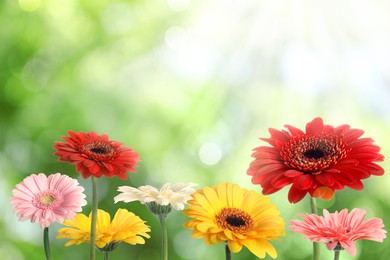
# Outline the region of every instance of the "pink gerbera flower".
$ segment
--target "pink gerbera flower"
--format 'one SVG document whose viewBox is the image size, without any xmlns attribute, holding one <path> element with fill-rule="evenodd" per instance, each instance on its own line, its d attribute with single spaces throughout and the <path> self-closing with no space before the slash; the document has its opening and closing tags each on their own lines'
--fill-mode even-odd
<svg viewBox="0 0 390 260">
<path fill-rule="evenodd" d="M 77 133 L 72 131 L 68 131 L 69 137 L 63 136 L 63 139 L 67 142 L 56 142 L 54 147 L 57 151 L 53 154 L 60 157 L 59 161 L 67 161 L 72 164 L 76 164 L 76 171 L 81 173 L 84 179 L 93 176 L 99 178 L 103 175 L 107 177 L 111 177 L 116 176 L 125 180 L 128 178 L 127 171 L 131 172 L 135 172 L 139 155 L 130 148 L 122 146 L 121 142 L 110 140 L 106 134 L 98 135 L 92 131 L 88 133 L 81 132 Z"/>
<path fill-rule="evenodd" d="M 309 193 L 312 197 L 332 198 L 335 190 L 342 190 L 346 186 L 356 190 L 364 189 L 362 180 L 374 175 L 380 176 L 384 174 L 383 168 L 375 163 L 383 161 L 384 157 L 380 152 L 380 147 L 373 144 L 373 139 L 361 137 L 365 131 L 357 129 L 351 129 L 349 125 L 342 125 L 335 127 L 323 124 L 323 120 L 318 117 L 309 122 L 306 126 L 305 132 L 293 126 L 286 125 L 287 130 L 268 129 L 272 137 L 260 139 L 272 145 L 256 147 L 252 155 L 253 159 L 246 173 L 252 176 L 252 183 L 261 185 L 263 194 L 272 194 L 291 184 L 288 196 L 290 203 L 297 203 Z"/>
<path fill-rule="evenodd" d="M 72 219 L 76 213 L 81 211 L 83 206 L 87 204 L 85 199 L 84 188 L 79 185 L 78 181 L 69 177 L 69 176 L 58 173 L 47 176 L 42 173 L 37 174 L 33 174 L 25 178 L 21 183 L 17 184 L 15 189 L 12 192 L 13 196 L 10 200 L 15 213 L 18 217 L 19 221 L 24 221 L 30 219 L 32 223 L 39 223 L 42 228 L 48 227 L 53 222 L 57 222 L 62 223 L 66 219 Z"/>
<path fill-rule="evenodd" d="M 301 233 L 308 239 L 314 242 L 324 242 L 329 250 L 336 250 L 345 249 L 350 255 L 354 256 L 356 253 L 356 249 L 354 241 L 363 239 L 381 242 L 386 238 L 386 230 L 382 229 L 384 226 L 382 219 L 378 218 L 374 218 L 364 221 L 366 214 L 366 210 L 355 208 L 348 215 L 348 210 L 344 209 L 339 212 L 330 213 L 324 208 L 323 213 L 324 217 L 313 214 L 307 215 L 301 214 L 304 220 L 303 221 L 295 220 L 291 220 L 289 223 L 293 226 L 289 227 L 295 232 Z"/>
</svg>

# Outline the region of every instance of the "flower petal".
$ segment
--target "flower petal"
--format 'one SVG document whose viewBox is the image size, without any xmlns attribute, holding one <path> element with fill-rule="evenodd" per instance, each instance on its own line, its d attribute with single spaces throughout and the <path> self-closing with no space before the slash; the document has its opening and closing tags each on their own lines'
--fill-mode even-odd
<svg viewBox="0 0 390 260">
<path fill-rule="evenodd" d="M 297 189 L 302 190 L 306 190 L 312 188 L 312 187 L 315 183 L 313 176 L 314 175 L 309 174 L 305 174 L 294 178 L 293 181 L 293 186 Z"/>
</svg>

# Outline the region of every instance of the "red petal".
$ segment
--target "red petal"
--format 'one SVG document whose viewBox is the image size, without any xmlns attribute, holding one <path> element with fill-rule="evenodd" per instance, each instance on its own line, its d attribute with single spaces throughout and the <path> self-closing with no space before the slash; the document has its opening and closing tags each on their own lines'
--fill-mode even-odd
<svg viewBox="0 0 390 260">
<path fill-rule="evenodd" d="M 310 174 L 306 174 L 299 176 L 293 179 L 293 186 L 297 189 L 302 190 L 306 190 L 312 188 L 312 187 L 315 183 L 313 176 Z"/>
<path fill-rule="evenodd" d="M 304 132 L 301 130 L 293 126 L 289 125 L 285 125 L 285 126 L 289 131 L 292 135 L 304 135 Z"/>
<path fill-rule="evenodd" d="M 354 175 L 356 179 L 363 179 L 367 178 L 371 176 L 370 172 L 365 169 L 365 168 L 358 166 L 355 167 L 350 170 L 353 171 Z"/>
<path fill-rule="evenodd" d="M 353 147 L 353 148 L 349 154 L 349 155 L 357 153 L 374 153 L 376 154 L 380 152 L 381 148 L 379 146 L 373 145 L 362 145 L 364 146 L 359 146 Z"/>
<path fill-rule="evenodd" d="M 373 175 L 380 176 L 384 174 L 384 169 L 380 166 L 376 164 L 372 163 L 368 163 L 370 164 L 366 164 L 361 166 L 359 166 L 368 172 Z"/>
<path fill-rule="evenodd" d="M 88 169 L 94 176 L 99 174 L 100 171 L 101 173 L 101 167 L 96 163 L 91 164 L 88 168 Z"/>
<path fill-rule="evenodd" d="M 85 159 L 87 160 L 82 161 L 82 163 L 83 163 L 85 167 L 91 167 L 97 162 L 95 162 L 91 160 Z"/>
<path fill-rule="evenodd" d="M 359 180 L 357 180 L 357 181 L 351 184 L 347 184 L 345 185 L 353 189 L 358 190 L 362 190 L 364 186 L 363 187 L 363 183 Z"/>
<path fill-rule="evenodd" d="M 273 187 L 278 188 L 282 188 L 292 183 L 293 179 L 289 178 L 287 178 L 283 175 L 278 175 L 270 181 L 270 183 Z"/>
<path fill-rule="evenodd" d="M 288 195 L 288 199 L 290 203 L 296 203 L 303 199 L 307 193 L 307 190 L 299 190 L 294 188 L 294 186 L 292 186 L 289 191 Z"/>
<path fill-rule="evenodd" d="M 268 143 L 273 146 L 275 145 L 274 139 L 270 138 L 258 138 L 261 140 Z"/>
<path fill-rule="evenodd" d="M 337 167 L 340 166 L 344 166 L 348 167 L 358 165 L 359 163 L 359 161 L 355 159 L 344 159 L 346 160 L 342 160 L 337 163 Z"/>
<path fill-rule="evenodd" d="M 261 146 L 254 149 L 256 151 L 251 154 L 251 157 L 258 158 L 267 158 L 272 159 L 280 158 L 280 151 L 272 147 Z"/>
<path fill-rule="evenodd" d="M 356 179 L 353 174 L 353 170 L 351 173 L 343 171 L 341 172 L 343 173 L 333 175 L 335 181 L 343 185 L 354 183 L 356 180 Z"/>
<path fill-rule="evenodd" d="M 332 186 L 334 184 L 335 180 L 332 175 L 332 174 L 325 172 L 322 173 L 317 175 L 315 175 L 316 180 L 322 184 L 326 186 Z"/>
<path fill-rule="evenodd" d="M 261 173 L 262 174 L 256 173 L 252 178 L 252 183 L 255 184 L 262 184 L 260 185 L 264 188 L 266 186 L 271 186 L 270 183 L 271 180 L 281 174 L 279 171 L 273 171 L 275 172 L 271 172 Z"/>
<path fill-rule="evenodd" d="M 118 177 L 119 178 L 125 180 L 127 180 L 128 176 L 126 173 L 121 173 L 117 175 Z"/>
<path fill-rule="evenodd" d="M 281 131 L 271 128 L 269 130 L 270 135 L 271 133 L 271 138 L 275 140 L 275 141 L 286 142 L 290 140 L 290 138 L 289 134 L 285 131 Z"/>
<path fill-rule="evenodd" d="M 296 177 L 304 174 L 303 172 L 291 169 L 289 170 L 288 170 L 284 172 L 284 176 L 292 178 L 292 177 Z"/>
<path fill-rule="evenodd" d="M 250 163 L 250 168 L 261 168 L 266 166 L 269 165 L 281 164 L 279 160 L 272 159 L 268 159 L 258 158 L 256 159 Z"/>
<path fill-rule="evenodd" d="M 310 135 L 321 134 L 323 130 L 323 126 L 324 127 L 322 118 L 318 117 L 314 119 L 306 125 L 306 134 Z"/>
<path fill-rule="evenodd" d="M 356 146 L 371 145 L 373 143 L 373 139 L 369 138 L 361 138 L 354 141 L 350 142 L 348 142 L 348 144 L 351 148 L 352 147 Z"/>
<path fill-rule="evenodd" d="M 81 172 L 83 178 L 86 179 L 90 177 L 92 175 L 88 172 Z"/>
<path fill-rule="evenodd" d="M 343 135 L 345 133 L 349 133 L 350 129 L 350 126 L 346 124 L 342 124 L 344 125 L 336 126 L 338 127 L 334 128 L 334 134 L 339 135 Z"/>
<path fill-rule="evenodd" d="M 381 157 L 382 158 L 380 155 L 371 153 L 358 153 L 353 155 L 353 158 L 360 161 L 360 164 L 363 161 L 381 161 Z"/>
<path fill-rule="evenodd" d="M 257 167 L 250 168 L 247 170 L 247 174 L 250 175 L 254 175 L 254 174 L 258 175 L 267 174 L 271 172 L 277 171 L 284 172 L 285 166 L 282 164 L 269 164 L 262 167 L 261 168 Z"/>
<path fill-rule="evenodd" d="M 115 170 L 114 169 L 113 167 L 110 163 L 102 162 L 102 164 L 107 170 L 107 171 L 111 172 Z"/>
<path fill-rule="evenodd" d="M 282 189 L 283 188 L 276 188 L 271 186 L 269 187 L 263 188 L 262 193 L 265 195 L 273 194 L 274 193 Z"/>
<path fill-rule="evenodd" d="M 357 139 L 364 134 L 364 131 L 362 130 L 356 129 L 352 129 L 350 130 L 344 135 L 344 139 L 347 143 L 351 142 L 356 139 Z"/>
</svg>

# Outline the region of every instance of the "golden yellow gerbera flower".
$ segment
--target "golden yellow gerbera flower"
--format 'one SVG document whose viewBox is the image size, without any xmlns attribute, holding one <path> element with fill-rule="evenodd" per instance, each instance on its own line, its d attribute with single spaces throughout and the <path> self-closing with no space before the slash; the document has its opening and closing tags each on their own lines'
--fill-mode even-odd
<svg viewBox="0 0 390 260">
<path fill-rule="evenodd" d="M 270 199 L 253 191 L 242 188 L 236 184 L 226 182 L 212 187 L 206 187 L 192 194 L 193 199 L 189 201 L 189 208 L 183 211 L 184 214 L 193 219 L 185 223 L 184 227 L 193 230 L 191 235 L 195 238 L 204 238 L 207 245 L 210 245 L 222 242 L 227 242 L 228 248 L 233 253 L 239 252 L 243 246 L 247 247 L 253 254 L 260 258 L 264 258 L 267 252 L 273 258 L 277 258 L 277 253 L 273 245 L 267 240 L 280 240 L 279 236 L 285 235 L 284 228 L 285 224 L 283 220 L 279 215 L 280 213 L 274 204 L 270 203 Z"/>
<path fill-rule="evenodd" d="M 95 245 L 103 252 L 109 252 L 116 248 L 119 243 L 123 242 L 134 245 L 135 244 L 143 244 L 146 242 L 142 236 L 149 238 L 151 237 L 146 233 L 151 231 L 142 219 L 125 209 L 118 209 L 111 223 L 111 219 L 109 213 L 99 209 L 97 214 L 96 237 Z M 72 239 L 66 243 L 65 246 L 69 246 L 74 244 L 89 243 L 90 241 L 90 237 L 91 215 L 87 216 L 83 214 L 76 214 L 73 221 L 71 220 L 65 220 L 63 225 L 69 226 L 59 229 L 57 238 L 67 238 Z"/>
</svg>

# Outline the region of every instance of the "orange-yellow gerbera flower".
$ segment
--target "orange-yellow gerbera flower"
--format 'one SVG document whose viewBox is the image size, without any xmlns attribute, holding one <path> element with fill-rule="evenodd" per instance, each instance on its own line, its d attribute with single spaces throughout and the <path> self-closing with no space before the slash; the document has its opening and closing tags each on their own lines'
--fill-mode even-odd
<svg viewBox="0 0 390 260">
<path fill-rule="evenodd" d="M 268 198 L 254 191 L 243 188 L 236 184 L 226 182 L 212 187 L 205 187 L 192 194 L 193 199 L 189 201 L 189 208 L 183 211 L 184 214 L 193 219 L 185 223 L 184 227 L 193 230 L 191 235 L 195 238 L 204 238 L 207 245 L 210 245 L 222 242 L 227 242 L 230 251 L 234 253 L 239 252 L 243 246 L 247 247 L 253 254 L 260 258 L 264 258 L 268 254 L 273 258 L 277 258 L 277 253 L 274 247 L 268 240 L 280 240 L 279 236 L 285 235 L 284 229 L 285 223 L 279 215 L 280 213 L 274 204 L 272 204 Z"/>
<path fill-rule="evenodd" d="M 108 252 L 113 250 L 121 241 L 132 245 L 145 243 L 143 236 L 147 238 L 151 238 L 146 232 L 150 232 L 150 228 L 146 225 L 144 221 L 133 213 L 125 209 L 118 209 L 112 221 L 109 213 L 99 209 L 97 215 L 96 238 L 95 244 L 101 251 Z M 66 243 L 65 246 L 69 246 L 74 244 L 89 243 L 90 241 L 90 237 L 91 215 L 87 216 L 83 214 L 77 214 L 74 218 L 74 220 L 65 220 L 64 224 L 66 227 L 59 229 L 57 238 L 67 238 L 72 239 Z"/>
</svg>

